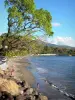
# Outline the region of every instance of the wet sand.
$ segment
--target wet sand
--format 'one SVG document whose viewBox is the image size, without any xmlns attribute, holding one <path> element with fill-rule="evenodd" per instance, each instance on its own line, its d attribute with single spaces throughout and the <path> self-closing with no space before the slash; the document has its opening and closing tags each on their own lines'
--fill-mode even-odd
<svg viewBox="0 0 75 100">
<path fill-rule="evenodd" d="M 35 83 L 35 79 L 33 75 L 30 71 L 28 71 L 26 67 L 27 67 L 29 63 L 28 62 L 26 58 L 27 57 L 16 57 L 12 58 L 9 58 L 7 62 L 7 64 L 10 69 L 14 69 L 15 71 L 14 70 L 14 75 L 13 75 L 16 79 L 21 80 L 19 79 L 27 81 L 29 85 L 33 85 L 31 84 Z"/>
</svg>

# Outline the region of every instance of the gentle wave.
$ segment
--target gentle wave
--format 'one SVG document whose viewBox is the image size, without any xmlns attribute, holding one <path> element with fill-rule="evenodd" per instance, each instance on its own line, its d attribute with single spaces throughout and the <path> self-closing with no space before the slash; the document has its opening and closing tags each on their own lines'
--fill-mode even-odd
<svg viewBox="0 0 75 100">
<path fill-rule="evenodd" d="M 40 67 L 36 68 L 37 69 L 39 73 L 48 73 L 48 70 L 47 70 L 43 68 L 38 68 Z"/>
<path fill-rule="evenodd" d="M 66 91 L 59 89 L 59 87 L 55 85 L 51 82 L 48 80 L 44 78 L 40 78 L 43 80 L 48 84 L 59 91 L 59 92 L 68 97 L 72 99 L 73 100 L 75 100 L 75 95 L 68 93 Z"/>
</svg>

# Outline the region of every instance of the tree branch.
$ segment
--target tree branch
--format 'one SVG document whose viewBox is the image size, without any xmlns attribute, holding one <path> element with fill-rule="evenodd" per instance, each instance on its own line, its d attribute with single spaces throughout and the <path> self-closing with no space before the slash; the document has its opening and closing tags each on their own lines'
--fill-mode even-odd
<svg viewBox="0 0 75 100">
<path fill-rule="evenodd" d="M 25 22 L 24 28 L 29 24 L 32 22 L 27 22 L 26 24 Z"/>
</svg>

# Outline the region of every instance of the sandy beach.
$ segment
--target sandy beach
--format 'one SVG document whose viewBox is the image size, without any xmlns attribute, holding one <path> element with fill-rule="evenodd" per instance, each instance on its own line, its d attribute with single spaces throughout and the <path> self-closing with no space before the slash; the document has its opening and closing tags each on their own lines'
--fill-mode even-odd
<svg viewBox="0 0 75 100">
<path fill-rule="evenodd" d="M 36 88 L 32 88 L 32 85 L 35 84 L 35 80 L 31 72 L 26 69 L 28 68 L 26 68 L 29 64 L 27 58 L 28 57 L 14 57 L 12 58 L 7 58 L 7 61 L 5 62 L 7 66 L 5 66 L 6 68 L 6 70 L 0 69 L 0 100 L 48 100 L 47 96 L 43 95 L 43 94 L 38 92 Z"/>
<path fill-rule="evenodd" d="M 29 64 L 26 58 L 27 57 L 16 57 L 12 58 L 9 58 L 7 62 L 7 64 L 10 69 L 14 69 L 14 71 L 13 75 L 16 79 L 21 80 L 19 79 L 27 81 L 29 85 L 32 85 L 35 81 L 35 79 L 31 72 L 26 69 L 28 68 L 26 68 L 28 65 Z"/>
</svg>

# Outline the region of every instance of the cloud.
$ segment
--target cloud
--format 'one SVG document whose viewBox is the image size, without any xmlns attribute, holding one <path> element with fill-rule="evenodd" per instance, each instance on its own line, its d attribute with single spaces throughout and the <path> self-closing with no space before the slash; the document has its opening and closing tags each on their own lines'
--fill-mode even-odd
<svg viewBox="0 0 75 100">
<path fill-rule="evenodd" d="M 53 22 L 52 25 L 52 26 L 57 27 L 61 26 L 61 24 L 57 22 Z"/>
<path fill-rule="evenodd" d="M 64 37 L 58 36 L 54 38 L 52 37 L 49 38 L 49 37 L 43 35 L 37 38 L 45 42 L 47 42 L 52 44 L 61 45 L 65 45 L 73 47 L 75 47 L 75 40 L 71 37 Z"/>
<path fill-rule="evenodd" d="M 70 46 L 75 47 L 75 40 L 71 37 L 62 37 L 58 36 L 52 39 L 47 39 L 47 42 L 54 44 L 61 45 L 66 45 Z"/>
</svg>

